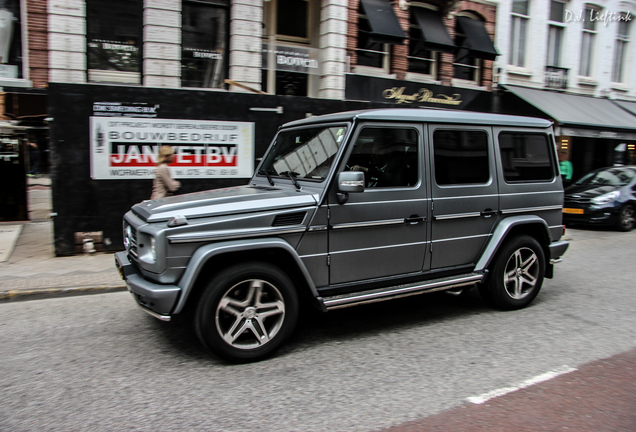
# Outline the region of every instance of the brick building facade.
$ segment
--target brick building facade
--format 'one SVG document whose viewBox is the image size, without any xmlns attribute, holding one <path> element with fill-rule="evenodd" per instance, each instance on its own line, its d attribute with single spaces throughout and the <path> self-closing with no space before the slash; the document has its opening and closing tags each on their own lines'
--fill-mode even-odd
<svg viewBox="0 0 636 432">
<path fill-rule="evenodd" d="M 497 8 L 495 3 L 474 1 L 460 1 L 453 4 L 449 4 L 441 2 L 431 2 L 428 6 L 436 8 L 447 15 L 442 16 L 443 23 L 451 39 L 455 39 L 455 17 L 458 13 L 469 11 L 477 15 L 483 20 L 487 32 L 491 39 L 495 39 L 495 23 Z M 351 60 L 351 64 L 355 66 L 357 62 L 356 47 L 357 49 L 358 21 L 360 5 L 360 0 L 350 0 L 348 6 L 347 47 L 347 54 Z M 407 59 L 410 41 L 406 40 L 403 44 L 393 45 L 391 49 L 391 69 L 390 74 L 394 74 L 398 80 L 407 80 L 408 64 Z M 453 65 L 455 58 L 452 53 L 440 53 L 441 57 L 438 68 L 438 80 L 441 85 L 448 86 L 453 85 Z M 486 90 L 492 90 L 493 61 L 486 60 L 479 81 Z M 407 7 L 401 7 L 399 2 L 394 2 L 393 6 L 401 27 L 406 30 L 410 27 L 409 10 L 410 3 Z"/>
<path fill-rule="evenodd" d="M 488 1 L 431 2 L 423 3 L 404 0 L 373 0 L 391 8 L 406 36 L 404 40 L 389 45 L 390 68 L 380 74 L 368 68 L 362 71 L 358 64 L 358 23 L 361 0 L 306 0 L 306 16 L 299 18 L 285 15 L 285 8 L 294 3 L 289 0 L 208 0 L 209 7 L 223 10 L 225 32 L 221 35 L 225 52 L 221 53 L 225 78 L 213 89 L 244 92 L 265 90 L 269 94 L 277 94 L 276 83 L 281 79 L 293 80 L 300 77 L 302 87 L 295 95 L 341 100 L 346 99 L 345 78 L 347 74 L 364 75 L 409 81 L 408 59 L 409 47 L 410 11 L 413 6 L 438 10 L 449 37 L 455 39 L 456 17 L 467 11 L 482 22 L 491 40 L 495 37 L 496 4 Z M 195 2 L 176 0 L 136 0 L 128 3 L 139 3 L 139 13 L 135 18 L 142 38 L 133 45 L 141 57 L 134 73 L 96 71 L 90 53 L 95 24 L 91 23 L 90 5 L 99 4 L 99 0 L 7 0 L 21 11 L 22 62 L 19 75 L 0 77 L 0 87 L 11 89 L 46 89 L 49 82 L 69 83 L 126 84 L 165 88 L 181 88 L 188 85 L 184 83 L 184 38 L 187 30 L 186 15 Z M 434 78 L 415 81 L 444 86 L 471 88 L 488 91 L 492 88 L 492 60 L 483 60 L 478 79 L 471 85 L 453 79 L 455 55 L 440 51 L 436 62 Z M 319 61 L 319 72 L 312 75 L 301 69 L 279 70 L 277 65 L 266 66 L 263 51 L 268 47 L 289 49 L 292 57 L 309 56 Z M 300 37 L 286 35 L 285 21 L 300 21 L 305 33 Z M 11 113 L 3 112 L 5 120 L 12 118 Z"/>
</svg>

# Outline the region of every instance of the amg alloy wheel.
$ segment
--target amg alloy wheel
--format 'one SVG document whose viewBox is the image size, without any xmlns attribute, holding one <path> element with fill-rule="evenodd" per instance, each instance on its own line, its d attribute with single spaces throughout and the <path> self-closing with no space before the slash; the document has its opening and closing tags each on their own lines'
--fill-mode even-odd
<svg viewBox="0 0 636 432">
<path fill-rule="evenodd" d="M 287 275 L 276 267 L 266 263 L 246 263 L 230 267 L 213 278 L 204 294 L 198 307 L 195 319 L 195 328 L 200 339 L 212 352 L 227 360 L 238 362 L 256 361 L 273 353 L 292 332 L 296 322 L 298 310 L 297 296 Z"/>
<path fill-rule="evenodd" d="M 540 291 L 543 282 L 545 270 L 545 255 L 539 243 L 532 237 L 526 235 L 517 237 L 506 243 L 496 256 L 485 286 L 480 287 L 480 292 L 486 299 L 502 309 L 510 310 L 524 307 L 531 303 Z"/>
</svg>

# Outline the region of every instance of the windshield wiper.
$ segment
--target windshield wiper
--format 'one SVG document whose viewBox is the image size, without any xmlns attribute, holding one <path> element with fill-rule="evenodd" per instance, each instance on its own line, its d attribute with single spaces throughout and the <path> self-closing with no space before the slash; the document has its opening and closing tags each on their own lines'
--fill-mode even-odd
<svg viewBox="0 0 636 432">
<path fill-rule="evenodd" d="M 292 182 L 299 191 L 301 187 L 301 186 L 296 179 L 296 176 L 300 175 L 299 173 L 291 171 L 284 171 L 279 173 L 279 175 L 283 175 L 289 177 Z"/>
<path fill-rule="evenodd" d="M 261 169 L 258 174 L 262 174 L 264 173 L 267 179 L 271 186 L 275 186 L 275 183 L 272 178 L 267 169 Z"/>
</svg>

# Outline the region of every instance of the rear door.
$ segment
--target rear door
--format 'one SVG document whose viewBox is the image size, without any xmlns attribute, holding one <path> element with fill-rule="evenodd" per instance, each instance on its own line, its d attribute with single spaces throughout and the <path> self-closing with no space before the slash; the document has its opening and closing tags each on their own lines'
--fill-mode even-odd
<svg viewBox="0 0 636 432">
<path fill-rule="evenodd" d="M 545 220 L 554 239 L 560 238 L 562 231 L 562 208 L 564 192 L 558 172 L 554 141 L 550 129 L 540 129 L 495 127 L 493 129 L 498 142 L 498 150 L 497 155 L 501 160 L 499 164 L 502 168 L 499 174 L 500 208 L 502 217 L 527 214 L 537 215 Z"/>
<path fill-rule="evenodd" d="M 431 269 L 472 266 L 485 246 L 498 219 L 499 204 L 494 149 L 490 127 L 440 124 L 429 125 L 428 133 L 432 160 L 431 186 L 433 212 L 431 238 Z"/>
<path fill-rule="evenodd" d="M 361 193 L 350 193 L 346 204 L 338 204 L 335 185 L 329 193 L 330 218 L 329 223 L 329 243 L 330 285 L 418 273 L 422 271 L 427 249 L 427 222 L 430 202 L 426 192 L 427 187 L 422 169 L 423 151 L 423 137 L 421 124 L 408 124 L 366 123 L 359 126 L 352 140 L 353 146 L 349 150 L 341 170 L 365 171 L 365 191 Z"/>
</svg>

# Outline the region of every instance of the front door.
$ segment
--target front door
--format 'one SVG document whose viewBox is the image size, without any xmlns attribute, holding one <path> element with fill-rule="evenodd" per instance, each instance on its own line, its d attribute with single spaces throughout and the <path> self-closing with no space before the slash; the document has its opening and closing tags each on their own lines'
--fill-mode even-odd
<svg viewBox="0 0 636 432">
<path fill-rule="evenodd" d="M 365 191 L 361 193 L 350 193 L 347 203 L 338 204 L 335 187 L 330 191 L 329 200 L 330 215 L 329 226 L 329 241 L 330 285 L 422 272 L 427 246 L 427 222 L 429 210 L 429 202 L 426 192 L 426 184 L 422 163 L 423 134 L 421 126 L 416 124 L 395 126 L 377 123 L 367 123 L 358 127 L 341 170 L 361 171 L 365 173 Z"/>
<path fill-rule="evenodd" d="M 499 216 L 499 199 L 494 152 L 490 127 L 484 127 L 445 125 L 429 125 L 428 134 L 433 161 L 433 171 L 431 175 L 433 212 L 431 238 L 431 270 L 436 269 L 467 266 L 474 264 L 490 237 L 493 228 Z"/>
</svg>

